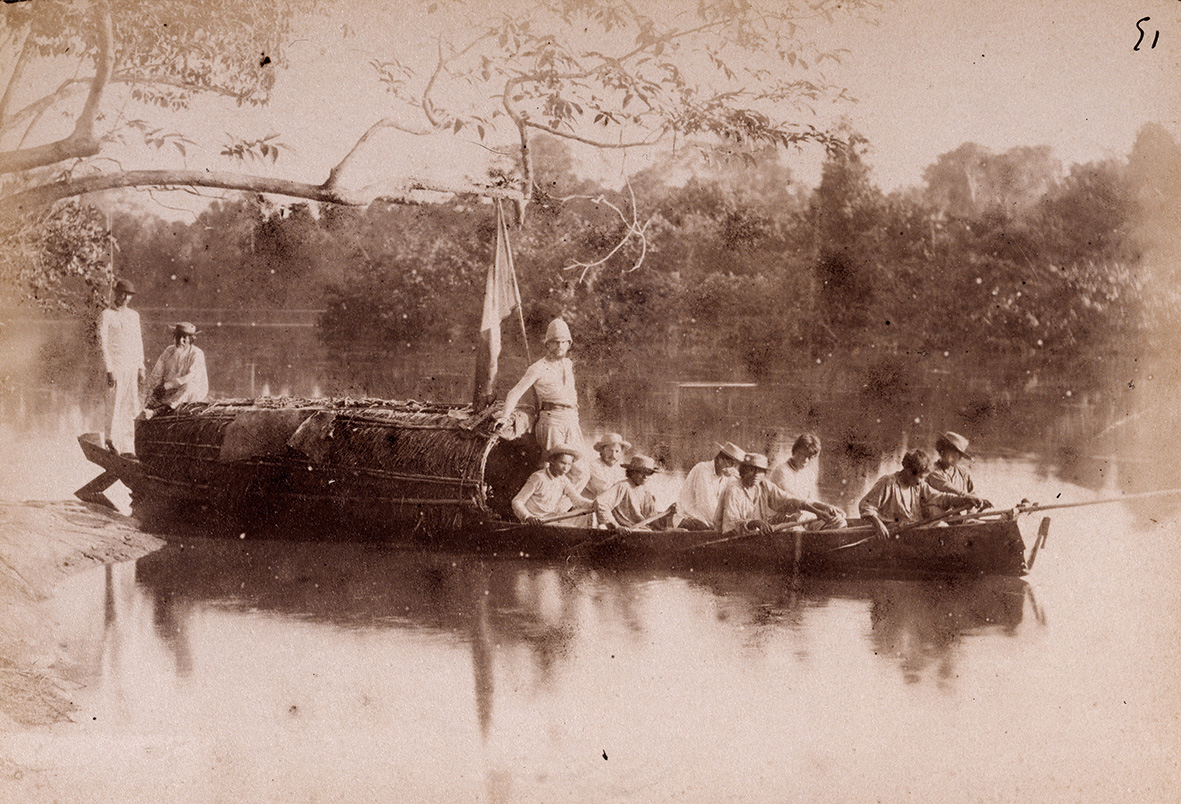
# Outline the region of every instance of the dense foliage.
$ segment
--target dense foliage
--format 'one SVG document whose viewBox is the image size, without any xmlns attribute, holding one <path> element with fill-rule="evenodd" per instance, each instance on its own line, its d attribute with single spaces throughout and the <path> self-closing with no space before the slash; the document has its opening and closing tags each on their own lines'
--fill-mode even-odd
<svg viewBox="0 0 1181 804">
<path fill-rule="evenodd" d="M 832 152 L 815 191 L 798 186 L 770 151 L 756 162 L 706 167 L 684 156 L 635 176 L 633 184 L 648 246 L 641 263 L 636 237 L 600 264 L 586 267 L 587 255 L 608 255 L 633 225 L 629 196 L 578 179 L 561 147 L 539 148 L 539 170 L 550 179 L 521 228 L 511 229 L 527 324 L 534 338 L 556 313 L 568 317 L 586 354 L 615 359 L 627 353 L 724 351 L 757 375 L 823 357 L 835 349 L 993 357 L 1039 364 L 1067 362 L 1080 355 L 1108 354 L 1139 336 L 1152 310 L 1173 304 L 1172 294 L 1152 293 L 1138 233 L 1146 220 L 1135 161 L 1109 160 L 1056 170 L 1043 149 L 1020 149 L 985 160 L 979 147 L 957 149 L 977 155 L 962 172 L 981 171 L 969 204 L 941 181 L 887 196 L 874 185 L 864 157 L 868 144 L 853 134 L 850 147 Z M 323 308 L 322 331 L 327 342 L 391 345 L 414 340 L 469 340 L 477 327 L 483 282 L 495 238 L 493 207 L 470 198 L 439 205 L 372 204 L 368 209 L 272 207 L 258 200 L 216 203 L 190 225 L 117 214 L 115 228 L 124 270 L 137 278 L 155 303 L 182 306 Z M 944 155 L 927 173 L 938 176 L 953 155 Z M 678 174 L 694 176 L 686 182 L 664 180 Z M 1006 179 L 986 179 L 990 169 Z"/>
<path fill-rule="evenodd" d="M 1181 150 L 1163 129 L 1147 126 L 1130 157 L 1058 168 L 1043 149 L 1018 149 L 990 157 L 980 146 L 961 147 L 931 166 L 928 186 L 886 195 L 874 185 L 865 157 L 869 144 L 852 133 L 849 147 L 830 153 L 817 189 L 801 187 L 769 150 L 755 161 L 705 165 L 698 155 L 682 154 L 635 176 L 629 190 L 610 190 L 578 177 L 561 143 L 537 148 L 538 172 L 547 178 L 522 227 L 510 229 L 530 337 L 537 339 L 551 316 L 562 314 L 572 323 L 584 359 L 652 361 L 709 357 L 761 376 L 841 355 L 911 356 L 1006 362 L 1010 367 L 1073 367 L 1138 353 L 1153 322 L 1176 320 L 1177 292 L 1159 267 L 1176 201 L 1167 201 L 1171 173 L 1144 164 L 1181 164 Z M 434 205 L 375 203 L 364 209 L 300 204 L 278 207 L 258 198 L 214 203 L 192 223 L 166 222 L 127 207 L 112 215 L 120 271 L 140 284 L 140 303 L 181 308 L 319 309 L 322 337 L 333 346 L 382 350 L 414 342 L 471 344 L 478 325 L 484 280 L 495 240 L 494 206 L 471 197 Z M 105 249 L 79 248 L 72 261 L 57 247 L 48 254 L 84 283 L 103 277 Z M 947 165 L 967 152 L 974 155 L 957 169 L 974 189 L 966 195 L 950 191 Z M 508 348 L 520 348 L 515 321 L 505 325 Z M 646 247 L 632 234 L 642 227 Z M 641 217 L 634 221 L 631 192 Z"/>
</svg>

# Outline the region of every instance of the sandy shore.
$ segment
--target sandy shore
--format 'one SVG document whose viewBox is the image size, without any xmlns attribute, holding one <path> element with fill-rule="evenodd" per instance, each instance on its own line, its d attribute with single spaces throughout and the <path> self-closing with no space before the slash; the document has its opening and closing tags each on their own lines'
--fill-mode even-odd
<svg viewBox="0 0 1181 804">
<path fill-rule="evenodd" d="M 43 605 L 61 580 L 80 570 L 109 563 L 130 560 L 152 552 L 165 544 L 162 540 L 137 530 L 130 518 L 73 501 L 48 502 L 0 502 L 0 609 L 5 615 L 0 620 L 0 727 L 44 725 L 67 718 L 71 708 L 62 680 L 55 671 L 57 652 L 54 637 L 54 623 Z"/>
</svg>

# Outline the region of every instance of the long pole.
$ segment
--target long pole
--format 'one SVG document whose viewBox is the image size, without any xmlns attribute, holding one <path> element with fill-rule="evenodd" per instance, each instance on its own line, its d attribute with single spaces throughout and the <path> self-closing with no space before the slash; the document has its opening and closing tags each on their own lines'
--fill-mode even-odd
<svg viewBox="0 0 1181 804">
<path fill-rule="evenodd" d="M 1018 505 L 1008 509 L 996 508 L 980 512 L 973 512 L 948 520 L 952 525 L 964 520 L 1008 514 L 1014 512 L 1021 514 L 1088 506 L 1123 502 L 1138 499 L 1181 494 L 1181 489 L 1169 489 L 1129 494 L 1117 497 L 1078 502 L 1043 505 Z"/>
<path fill-rule="evenodd" d="M 1071 503 L 1065 503 L 1045 505 L 1034 505 L 1026 507 L 1016 506 L 1019 511 L 1026 513 L 1103 504 L 1122 502 L 1129 500 L 1181 494 L 1181 488 L 1128 494 L 1119 497 Z"/>
</svg>

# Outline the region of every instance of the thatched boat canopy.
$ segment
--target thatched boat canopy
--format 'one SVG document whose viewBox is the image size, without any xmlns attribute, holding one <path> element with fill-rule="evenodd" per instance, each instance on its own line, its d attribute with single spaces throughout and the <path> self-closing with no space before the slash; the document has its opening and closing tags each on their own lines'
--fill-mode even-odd
<svg viewBox="0 0 1181 804">
<path fill-rule="evenodd" d="M 443 523 L 462 509 L 465 514 L 507 514 L 509 503 L 536 463 L 525 444 L 502 440 L 494 429 L 499 405 L 476 411 L 473 406 L 370 399 L 263 398 L 230 400 L 184 405 L 174 412 L 139 422 L 136 433 L 136 453 L 151 474 L 170 484 L 186 484 L 213 495 L 230 492 L 259 496 L 276 495 L 335 500 L 360 498 Z"/>
</svg>

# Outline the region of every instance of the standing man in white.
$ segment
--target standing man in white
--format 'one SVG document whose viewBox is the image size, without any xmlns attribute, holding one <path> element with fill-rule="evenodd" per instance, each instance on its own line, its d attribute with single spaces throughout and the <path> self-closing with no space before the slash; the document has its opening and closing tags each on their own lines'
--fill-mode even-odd
<svg viewBox="0 0 1181 804">
<path fill-rule="evenodd" d="M 577 396 L 572 362 L 567 355 L 573 341 L 568 325 L 559 317 L 549 323 L 545 337 L 546 355 L 528 368 L 522 378 L 507 394 L 501 424 L 506 424 L 524 395 L 532 388 L 536 393 L 539 409 L 533 435 L 545 456 L 557 445 L 571 447 L 579 457 L 585 454 L 584 440 L 579 421 Z M 570 473 L 570 479 L 575 489 L 581 491 L 590 476 L 584 460 L 576 463 Z"/>
<path fill-rule="evenodd" d="M 134 453 L 134 421 L 140 409 L 140 390 L 146 375 L 140 316 L 128 306 L 135 289 L 131 282 L 121 279 L 114 284 L 112 306 L 102 312 L 98 322 L 98 338 L 103 358 L 107 385 L 105 435 L 107 449 L 121 453 Z"/>
</svg>

